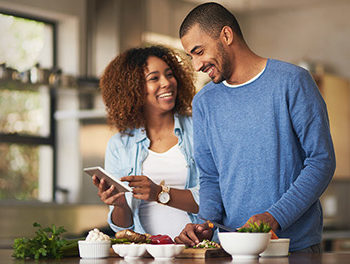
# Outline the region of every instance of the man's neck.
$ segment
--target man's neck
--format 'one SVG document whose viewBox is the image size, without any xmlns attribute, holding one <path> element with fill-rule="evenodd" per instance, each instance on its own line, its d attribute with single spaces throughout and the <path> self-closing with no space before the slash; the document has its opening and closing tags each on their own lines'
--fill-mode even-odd
<svg viewBox="0 0 350 264">
<path fill-rule="evenodd" d="M 235 57 L 232 59 L 234 60 L 233 65 L 234 65 L 233 70 L 231 77 L 226 79 L 226 82 L 229 84 L 236 85 L 244 83 L 255 77 L 258 74 L 266 67 L 267 59 L 259 56 L 252 52 L 248 47 L 245 47 L 234 51 Z"/>
</svg>

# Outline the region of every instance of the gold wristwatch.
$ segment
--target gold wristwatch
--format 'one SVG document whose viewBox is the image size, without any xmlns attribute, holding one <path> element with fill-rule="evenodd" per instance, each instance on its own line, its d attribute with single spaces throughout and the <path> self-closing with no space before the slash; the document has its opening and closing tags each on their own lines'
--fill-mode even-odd
<svg viewBox="0 0 350 264">
<path fill-rule="evenodd" d="M 170 200 L 170 187 L 166 186 L 165 187 L 165 182 L 163 179 L 160 183 L 161 188 L 162 186 L 162 191 L 159 193 L 158 198 L 158 202 L 162 204 L 167 204 Z"/>
</svg>

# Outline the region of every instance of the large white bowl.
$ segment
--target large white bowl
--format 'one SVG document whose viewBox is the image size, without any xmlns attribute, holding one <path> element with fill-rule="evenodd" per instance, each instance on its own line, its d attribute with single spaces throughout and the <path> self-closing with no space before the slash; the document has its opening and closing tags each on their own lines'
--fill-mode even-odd
<svg viewBox="0 0 350 264">
<path fill-rule="evenodd" d="M 139 258 L 144 256 L 146 252 L 146 245 L 144 244 L 115 244 L 113 245 L 112 246 L 113 250 L 121 257 L 128 259 L 134 259 Z"/>
<path fill-rule="evenodd" d="M 111 246 L 111 242 L 109 241 L 90 241 L 80 240 L 82 241 L 78 241 L 79 253 L 81 258 L 105 258 L 109 256 L 109 251 Z"/>
<path fill-rule="evenodd" d="M 232 256 L 233 260 L 238 259 L 249 259 L 258 258 L 260 253 L 262 253 L 267 247 L 270 241 L 271 233 L 256 233 L 234 232 L 219 232 L 218 235 L 222 248 L 229 254 Z"/>
<path fill-rule="evenodd" d="M 156 259 L 171 259 L 176 258 L 174 257 L 178 255 L 185 249 L 185 245 L 181 244 L 156 244 L 158 245 L 151 244 L 147 244 L 146 247 L 147 252 L 153 257 Z"/>
<path fill-rule="evenodd" d="M 289 238 L 282 238 L 278 239 L 271 239 L 269 244 L 265 251 L 263 251 L 260 255 L 260 256 L 265 257 L 281 257 L 288 256 L 289 252 L 289 248 L 290 240 Z"/>
</svg>

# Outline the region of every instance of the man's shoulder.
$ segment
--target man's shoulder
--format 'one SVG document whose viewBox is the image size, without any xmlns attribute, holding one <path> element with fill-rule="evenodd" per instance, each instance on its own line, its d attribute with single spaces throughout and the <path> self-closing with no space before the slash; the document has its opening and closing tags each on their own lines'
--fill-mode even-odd
<svg viewBox="0 0 350 264">
<path fill-rule="evenodd" d="M 305 69 L 301 67 L 291 63 L 274 59 L 269 59 L 267 69 L 275 74 L 278 73 L 278 74 L 283 76 L 283 78 L 290 76 L 291 77 L 306 74 L 308 74 L 308 71 Z"/>
<path fill-rule="evenodd" d="M 223 84 L 221 83 L 217 84 L 211 81 L 212 82 L 207 83 L 202 89 L 198 91 L 194 98 L 193 103 L 201 99 L 199 98 L 204 98 L 208 96 L 212 96 L 212 91 L 218 87 L 219 86 Z"/>
</svg>

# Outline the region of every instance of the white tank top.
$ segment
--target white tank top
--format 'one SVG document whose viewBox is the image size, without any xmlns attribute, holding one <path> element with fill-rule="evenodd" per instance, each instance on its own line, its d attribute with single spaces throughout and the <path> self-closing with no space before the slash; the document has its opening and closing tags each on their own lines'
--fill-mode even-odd
<svg viewBox="0 0 350 264">
<path fill-rule="evenodd" d="M 184 189 L 186 183 L 188 170 L 186 161 L 177 144 L 164 153 L 159 153 L 149 150 L 149 154 L 142 164 L 142 174 L 149 177 L 154 183 L 159 184 L 163 179 L 166 185 L 172 188 Z M 139 214 L 141 223 L 146 232 L 152 235 L 162 234 L 167 235 L 174 239 L 174 237 L 178 236 L 187 223 L 191 222 L 188 214 L 184 211 L 154 202 L 150 202 L 142 200 L 139 210 Z"/>
</svg>

